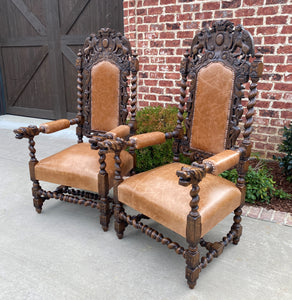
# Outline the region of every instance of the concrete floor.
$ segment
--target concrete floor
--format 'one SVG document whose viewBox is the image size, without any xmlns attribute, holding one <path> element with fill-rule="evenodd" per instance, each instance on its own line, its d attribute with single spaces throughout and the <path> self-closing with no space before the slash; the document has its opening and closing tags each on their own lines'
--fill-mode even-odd
<svg viewBox="0 0 292 300">
<path fill-rule="evenodd" d="M 242 223 L 245 230 L 239 246 L 229 245 L 222 255 L 201 272 L 200 277 L 194 290 L 189 289 L 184 278 L 185 264 L 183 258 L 128 226 L 123 240 L 117 240 L 111 223 L 110 232 L 104 233 L 98 223 L 99 214 L 97 210 L 53 200 L 47 201 L 44 205 L 43 213 L 39 215 L 33 210 L 28 167 L 28 148 L 27 140 L 15 140 L 12 129 L 31 124 L 41 124 L 42 120 L 5 115 L 0 117 L 0 196 L 0 299 L 143 299 L 282 299 L 292 299 L 292 232 L 290 227 L 244 217 Z M 74 130 L 68 129 L 60 133 L 36 137 L 37 158 L 41 159 L 76 142 Z M 210 240 L 218 240 L 229 231 L 232 220 L 228 218 L 218 225 L 209 235 Z M 164 234 L 184 245 L 183 239 L 165 229 L 161 229 Z M 149 223 L 161 230 L 160 225 Z M 52 188 L 52 184 L 44 187 Z"/>
</svg>

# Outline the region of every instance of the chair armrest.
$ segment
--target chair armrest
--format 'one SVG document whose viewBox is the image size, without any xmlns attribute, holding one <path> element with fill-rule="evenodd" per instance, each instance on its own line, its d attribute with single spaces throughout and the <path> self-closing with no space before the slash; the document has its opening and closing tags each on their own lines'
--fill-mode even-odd
<svg viewBox="0 0 292 300">
<path fill-rule="evenodd" d="M 130 127 L 127 125 L 119 125 L 119 126 L 111 130 L 106 133 L 107 135 L 111 135 L 112 138 L 121 137 L 123 138 L 124 137 L 128 136 L 130 133 Z"/>
<path fill-rule="evenodd" d="M 60 119 L 58 120 L 49 122 L 41 124 L 39 128 L 40 132 L 47 134 L 48 134 L 62 130 L 66 128 L 69 128 L 71 124 L 70 120 L 64 119 Z"/>
<path fill-rule="evenodd" d="M 148 132 L 150 133 L 146 133 L 138 135 L 137 135 L 130 137 L 129 141 L 135 148 L 136 149 L 140 149 L 145 147 L 152 146 L 158 144 L 164 143 L 166 140 L 166 134 L 161 132 Z"/>
<path fill-rule="evenodd" d="M 237 151 L 231 150 L 226 150 L 224 151 L 219 153 L 204 160 L 203 161 L 203 165 L 204 163 L 207 167 L 207 172 L 216 175 L 218 175 L 224 171 L 229 169 L 233 167 L 238 164 L 240 159 L 241 153 L 238 149 Z"/>
</svg>

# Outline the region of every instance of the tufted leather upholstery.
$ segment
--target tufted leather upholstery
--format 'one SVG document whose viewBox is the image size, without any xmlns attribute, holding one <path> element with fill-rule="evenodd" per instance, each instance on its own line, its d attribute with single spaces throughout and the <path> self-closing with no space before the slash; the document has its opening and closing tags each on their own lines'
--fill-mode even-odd
<svg viewBox="0 0 292 300">
<path fill-rule="evenodd" d="M 129 206 L 146 215 L 152 219 L 176 232 L 186 238 L 186 230 L 187 216 L 191 209 L 189 204 L 191 199 L 190 194 L 191 186 L 185 187 L 178 184 L 178 178 L 176 175 L 176 171 L 181 169 L 184 164 L 180 163 L 173 163 L 127 178 L 124 182 L 119 185 L 118 192 L 119 201 Z M 241 197 L 241 192 L 234 184 L 220 177 L 209 174 L 200 183 L 200 194 L 199 210 L 201 217 L 202 226 L 201 237 L 215 226 L 219 222 L 240 205 Z"/>
<path fill-rule="evenodd" d="M 91 71 L 91 124 L 92 130 L 100 130 L 109 131 L 118 126 L 119 124 L 119 101 L 120 93 L 119 89 L 120 85 L 120 71 L 118 67 L 111 63 L 107 61 L 102 61 L 93 67 Z"/>
<path fill-rule="evenodd" d="M 191 148 L 198 149 L 212 153 L 218 153 L 226 149 L 224 143 L 226 136 L 227 128 L 229 117 L 229 111 L 233 89 L 234 74 L 233 71 L 222 64 L 218 62 L 216 63 L 211 63 L 199 71 L 197 78 L 195 100 L 195 110 L 193 116 L 191 142 L 190 144 Z"/>
<path fill-rule="evenodd" d="M 68 186 L 91 191 L 98 192 L 98 174 L 100 169 L 98 152 L 91 149 L 89 143 L 81 143 L 72 146 L 51 156 L 39 161 L 35 167 L 35 173 L 36 179 Z M 122 174 L 125 175 L 133 168 L 133 160 L 131 155 L 127 151 L 122 151 L 121 156 L 122 164 L 121 162 Z M 113 185 L 114 169 L 114 153 L 109 153 L 106 157 L 107 170 L 109 178 L 109 183 L 110 189 Z"/>
</svg>

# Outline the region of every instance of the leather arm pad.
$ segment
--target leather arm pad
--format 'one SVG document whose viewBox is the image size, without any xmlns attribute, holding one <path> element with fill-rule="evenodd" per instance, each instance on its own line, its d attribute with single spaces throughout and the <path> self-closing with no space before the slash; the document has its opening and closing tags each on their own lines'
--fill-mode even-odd
<svg viewBox="0 0 292 300">
<path fill-rule="evenodd" d="M 203 163 L 206 164 L 206 163 L 211 165 L 212 169 L 211 173 L 215 175 L 217 175 L 230 168 L 233 167 L 239 163 L 240 155 L 242 154 L 238 151 L 230 150 L 226 150 L 213 156 L 207 159 L 203 160 Z"/>
<path fill-rule="evenodd" d="M 114 137 L 112 138 L 121 137 L 125 137 L 130 134 L 130 127 L 127 125 L 121 125 L 113 129 L 108 132 L 106 133 L 108 134 L 110 134 Z"/>
<path fill-rule="evenodd" d="M 166 133 L 158 132 L 148 132 L 150 133 L 146 133 L 138 135 L 136 135 L 129 138 L 130 142 L 134 142 L 136 150 L 137 149 L 139 149 L 150 146 L 163 143 L 166 141 L 165 134 Z"/>
<path fill-rule="evenodd" d="M 53 121 L 46 123 L 41 124 L 40 127 L 40 131 L 47 134 L 55 132 L 66 128 L 70 127 L 70 121 L 66 119 L 61 119 L 59 120 Z"/>
</svg>

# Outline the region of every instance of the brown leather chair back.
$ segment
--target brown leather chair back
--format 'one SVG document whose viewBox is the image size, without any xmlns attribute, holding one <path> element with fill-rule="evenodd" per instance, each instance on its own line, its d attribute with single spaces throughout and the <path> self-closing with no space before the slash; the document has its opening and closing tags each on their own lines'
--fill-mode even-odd
<svg viewBox="0 0 292 300">
<path fill-rule="evenodd" d="M 102 133 L 111 130 L 119 125 L 125 124 L 128 113 L 127 107 L 129 96 L 127 91 L 128 83 L 128 79 L 131 69 L 131 60 L 132 54 L 129 41 L 122 35 L 109 28 L 105 29 L 103 28 L 96 34 L 91 34 L 85 41 L 83 48 L 79 51 L 76 63 L 78 71 L 78 116 L 82 121 L 79 130 L 84 135 L 89 137 L 93 134 Z"/>
<path fill-rule="evenodd" d="M 240 129 L 238 125 L 243 112 L 243 108 L 241 104 L 241 100 L 243 96 L 243 84 L 249 80 L 254 70 L 250 58 L 254 56 L 254 48 L 253 39 L 249 32 L 243 29 L 240 25 L 234 28 L 233 24 L 229 21 L 218 21 L 213 24 L 212 29 L 205 29 L 196 35 L 193 40 L 190 55 L 186 54 L 181 66 L 182 82 L 182 92 L 179 117 L 178 122 L 180 126 L 182 120 L 181 115 L 186 87 L 187 78 L 191 79 L 190 83 L 189 96 L 187 102 L 186 133 L 178 148 L 185 154 L 190 156 L 191 160 L 201 160 L 211 155 L 233 147 L 240 133 Z M 178 127 L 178 131 L 182 129 Z"/>
</svg>

